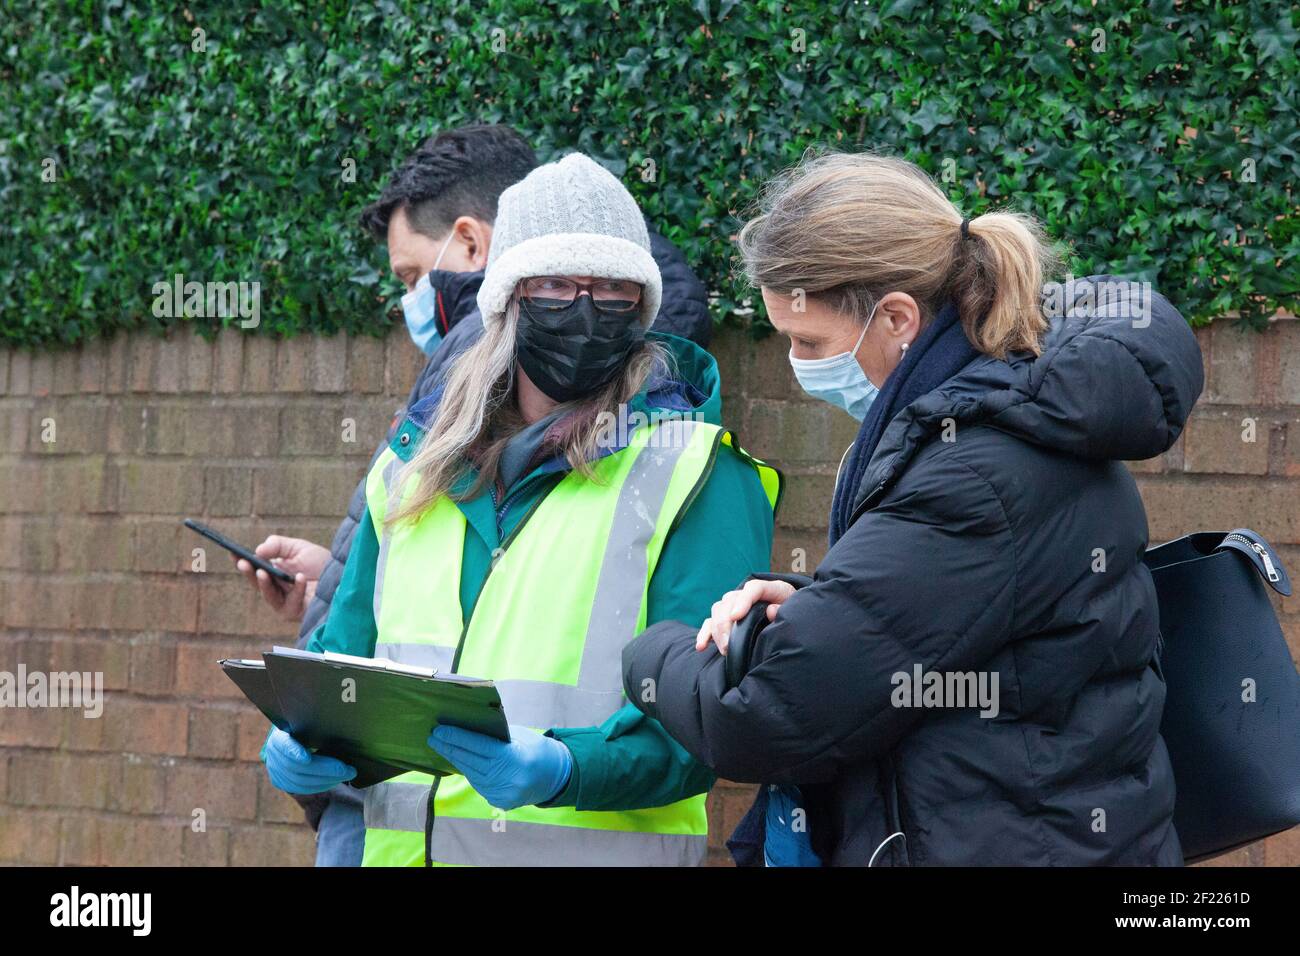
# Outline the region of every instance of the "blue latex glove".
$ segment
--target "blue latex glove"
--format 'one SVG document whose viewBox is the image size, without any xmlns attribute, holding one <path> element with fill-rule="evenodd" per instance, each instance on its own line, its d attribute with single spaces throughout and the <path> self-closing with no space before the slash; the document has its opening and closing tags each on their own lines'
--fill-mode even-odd
<svg viewBox="0 0 1300 956">
<path fill-rule="evenodd" d="M 298 794 L 313 794 L 327 791 L 356 777 L 356 769 L 335 758 L 313 754 L 286 732 L 275 727 L 270 734 L 263 749 L 263 757 L 272 784 L 283 791 Z"/>
<path fill-rule="evenodd" d="M 559 794 L 567 784 L 572 770 L 572 755 L 563 743 L 529 728 L 510 725 L 511 742 L 507 743 L 486 735 L 447 725 L 435 727 L 428 740 L 428 745 L 455 766 L 467 779 L 472 787 L 494 807 L 507 810 L 546 802 Z"/>
<path fill-rule="evenodd" d="M 806 811 L 803 807 L 801 791 L 796 787 L 769 786 L 764 847 L 765 861 L 768 866 L 807 867 L 821 866 L 821 861 L 812 849 Z"/>
</svg>

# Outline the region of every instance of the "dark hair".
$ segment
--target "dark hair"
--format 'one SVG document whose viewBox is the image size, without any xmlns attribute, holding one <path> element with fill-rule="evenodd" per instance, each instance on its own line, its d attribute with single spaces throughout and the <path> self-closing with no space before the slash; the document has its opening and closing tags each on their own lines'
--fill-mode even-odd
<svg viewBox="0 0 1300 956">
<path fill-rule="evenodd" d="M 414 230 L 433 238 L 447 231 L 459 216 L 468 215 L 490 223 L 495 221 L 498 198 L 506 188 L 523 178 L 538 164 L 533 149 L 517 131 L 506 125 L 474 124 L 449 129 L 425 140 L 396 168 L 378 199 L 361 211 L 360 224 L 378 240 L 385 240 L 390 219 L 395 211 L 403 208 Z"/>
</svg>

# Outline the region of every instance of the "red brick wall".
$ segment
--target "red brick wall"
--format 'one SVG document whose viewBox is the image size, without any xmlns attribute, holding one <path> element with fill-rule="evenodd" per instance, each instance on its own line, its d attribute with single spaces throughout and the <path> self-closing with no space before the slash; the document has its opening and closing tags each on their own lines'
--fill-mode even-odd
<svg viewBox="0 0 1300 956">
<path fill-rule="evenodd" d="M 422 361 L 400 329 L 386 339 L 306 338 L 281 343 L 228 330 L 214 344 L 180 333 L 163 340 L 136 334 L 53 355 L 0 351 L 0 671 L 102 671 L 107 701 L 98 720 L 69 709 L 0 709 L 0 863 L 249 865 L 311 862 L 312 838 L 294 801 L 270 787 L 255 757 L 267 726 L 214 665 L 221 656 L 252 656 L 295 635 L 248 593 L 219 548 L 207 548 L 207 573 L 191 572 L 192 550 L 204 542 L 180 526 L 180 517 L 198 516 L 245 543 L 277 531 L 327 542 L 373 450 Z M 1207 392 L 1182 442 L 1160 461 L 1138 466 L 1155 542 L 1194 529 L 1252 525 L 1281 548 L 1291 567 L 1300 569 L 1300 322 L 1281 321 L 1265 335 L 1239 334 L 1224 323 L 1200 335 L 1209 371 Z M 801 551 L 809 569 L 825 551 L 825 520 L 836 464 L 855 431 L 853 421 L 798 392 L 778 339 L 752 344 L 743 332 L 725 331 L 714 346 L 723 370 L 725 413 L 746 447 L 779 463 L 791 479 L 774 548 L 774 565 L 789 569 Z M 720 784 L 709 801 L 714 863 L 724 861 L 721 840 L 745 811 L 753 787 Z M 1300 839 L 1287 835 L 1233 854 L 1225 863 L 1300 864 Z M 1300 602 L 1279 604 L 1293 652 L 1300 648 Z M 1258 419 L 1256 443 L 1241 442 L 1245 417 Z M 355 442 L 343 441 L 344 419 L 355 420 Z"/>
</svg>

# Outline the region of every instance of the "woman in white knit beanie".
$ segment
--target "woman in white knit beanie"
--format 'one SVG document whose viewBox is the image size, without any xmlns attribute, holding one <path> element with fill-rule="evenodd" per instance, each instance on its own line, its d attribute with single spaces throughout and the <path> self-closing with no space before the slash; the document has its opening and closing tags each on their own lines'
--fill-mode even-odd
<svg viewBox="0 0 1300 956">
<path fill-rule="evenodd" d="M 367 478 L 367 505 L 329 618 L 309 649 L 367 655 L 493 680 L 509 727 L 509 740 L 445 724 L 430 729 L 428 756 L 457 771 L 438 778 L 413 771 L 365 788 L 365 864 L 686 865 L 702 863 L 708 842 L 705 797 L 713 776 L 624 697 L 621 651 L 646 625 L 669 618 L 702 620 L 716 595 L 768 566 L 779 474 L 744 454 L 719 425 L 720 388 L 713 358 L 689 340 L 647 331 L 660 307 L 661 281 L 638 204 L 616 178 L 584 155 L 574 154 L 536 169 L 501 195 L 486 273 L 478 295 L 484 335 L 454 362 L 443 387 L 412 408 Z M 291 769 L 326 787 L 351 778 L 352 768 L 281 741 L 279 750 L 299 756 Z"/>
<path fill-rule="evenodd" d="M 659 310 L 662 285 L 643 216 L 632 196 L 613 175 L 583 154 L 576 153 L 537 168 L 501 194 L 485 275 L 477 296 L 484 327 L 484 336 L 458 359 L 450 373 L 429 438 L 409 466 L 421 476 L 421 487 L 402 512 L 407 516 L 421 513 L 449 488 L 470 446 L 483 441 L 490 462 L 510 435 L 489 436 L 493 415 L 508 414 L 512 396 L 525 419 L 552 411 L 557 403 L 579 399 L 591 406 L 591 414 L 572 423 L 563 448 L 573 468 L 583 471 L 601 434 L 601 411 L 612 412 L 641 388 L 656 364 L 666 362 L 665 350 L 643 337 Z M 584 281 L 601 279 L 599 286 L 579 287 Z M 561 282 L 523 282 L 558 278 Z"/>
</svg>

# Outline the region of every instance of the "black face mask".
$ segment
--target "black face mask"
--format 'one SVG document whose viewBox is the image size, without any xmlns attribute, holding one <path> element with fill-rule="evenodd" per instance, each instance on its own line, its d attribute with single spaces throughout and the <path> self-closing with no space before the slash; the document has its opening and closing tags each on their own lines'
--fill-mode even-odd
<svg viewBox="0 0 1300 956">
<path fill-rule="evenodd" d="M 517 358 L 529 378 L 544 393 L 555 401 L 564 402 L 584 397 L 612 380 L 622 369 L 629 354 L 645 340 L 638 310 L 619 314 L 606 313 L 596 309 L 589 295 L 580 295 L 567 307 L 555 311 L 530 306 L 526 300 L 521 302 L 517 328 Z"/>
</svg>

